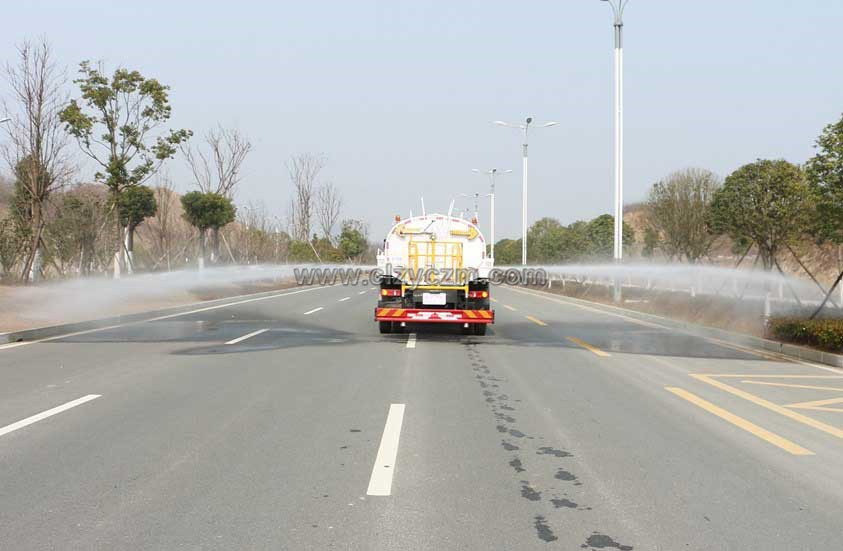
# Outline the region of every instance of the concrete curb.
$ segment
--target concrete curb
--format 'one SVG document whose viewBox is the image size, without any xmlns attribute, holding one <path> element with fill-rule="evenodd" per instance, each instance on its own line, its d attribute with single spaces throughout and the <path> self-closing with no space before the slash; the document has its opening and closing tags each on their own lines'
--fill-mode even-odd
<svg viewBox="0 0 843 551">
<path fill-rule="evenodd" d="M 693 335 L 719 340 L 733 344 L 757 348 L 801 360 L 819 363 L 843 369 L 843 355 L 831 353 L 800 346 L 710 327 L 672 319 L 656 315 L 571 297 L 531 288 L 521 288 L 524 290 L 575 303 L 579 303 L 590 307 L 608 312 L 620 313 L 628 317 L 655 323 Z"/>
<path fill-rule="evenodd" d="M 239 300 L 281 294 L 298 289 L 309 287 L 294 285 L 288 288 L 203 301 L 162 309 L 115 316 L 111 317 L 29 329 L 5 333 L 0 333 L 0 345 L 19 342 L 25 342 L 64 336 L 70 334 L 97 330 L 117 325 L 122 325 L 147 321 L 163 316 L 176 315 L 198 309 L 222 305 Z"/>
</svg>

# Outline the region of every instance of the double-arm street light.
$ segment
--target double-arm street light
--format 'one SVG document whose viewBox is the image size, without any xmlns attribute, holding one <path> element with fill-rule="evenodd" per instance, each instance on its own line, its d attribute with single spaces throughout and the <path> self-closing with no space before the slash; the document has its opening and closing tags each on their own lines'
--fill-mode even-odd
<svg viewBox="0 0 843 551">
<path fill-rule="evenodd" d="M 623 246 L 623 147 L 623 12 L 629 0 L 600 0 L 608 3 L 612 9 L 614 17 L 614 118 L 615 130 L 614 153 L 615 200 L 614 211 L 614 260 L 619 263 L 622 259 Z"/>
<path fill-rule="evenodd" d="M 501 121 L 494 121 L 494 124 L 507 127 L 519 129 L 523 132 L 522 158 L 523 164 L 522 187 L 522 265 L 526 265 L 527 261 L 527 194 L 528 172 L 528 137 L 530 126 L 533 122 L 533 117 L 527 117 L 524 124 L 513 124 Z M 542 128 L 553 126 L 559 123 L 550 121 L 537 127 Z"/>
<path fill-rule="evenodd" d="M 475 173 L 488 176 L 490 183 L 490 194 L 489 192 L 490 201 L 490 255 L 493 260 L 494 258 L 495 234 L 495 192 L 496 176 L 499 174 L 508 174 L 512 172 L 512 170 L 497 171 L 499 170 L 497 168 L 493 168 L 486 171 L 482 171 L 478 169 L 471 169 Z"/>
</svg>

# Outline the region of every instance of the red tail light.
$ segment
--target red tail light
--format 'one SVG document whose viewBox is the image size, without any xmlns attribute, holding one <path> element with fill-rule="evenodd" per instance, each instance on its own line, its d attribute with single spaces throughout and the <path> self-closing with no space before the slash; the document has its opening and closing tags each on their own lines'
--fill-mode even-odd
<svg viewBox="0 0 843 551">
<path fill-rule="evenodd" d="M 486 291 L 469 291 L 468 294 L 468 298 L 475 298 L 473 299 L 482 298 L 488 298 L 490 294 Z"/>
<path fill-rule="evenodd" d="M 399 289 L 381 289 L 381 295 L 385 297 L 400 297 L 401 295 L 401 290 Z"/>
</svg>

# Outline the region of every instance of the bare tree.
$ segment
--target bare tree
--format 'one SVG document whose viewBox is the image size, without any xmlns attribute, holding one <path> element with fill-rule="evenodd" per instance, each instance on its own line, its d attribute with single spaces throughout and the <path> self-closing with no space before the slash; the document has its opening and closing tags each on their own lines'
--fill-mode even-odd
<svg viewBox="0 0 843 551">
<path fill-rule="evenodd" d="M 311 235 L 311 225 L 315 207 L 314 202 L 314 195 L 318 186 L 318 177 L 324 165 L 324 158 L 319 155 L 305 153 L 291 158 L 287 163 L 287 167 L 293 188 L 293 196 L 291 200 L 290 213 L 291 232 L 297 240 L 309 242 Z"/>
<path fill-rule="evenodd" d="M 206 134 L 204 147 L 194 148 L 183 142 L 181 149 L 191 170 L 195 183 L 203 193 L 215 193 L 232 200 L 235 188 L 241 179 L 243 163 L 252 149 L 252 143 L 236 129 L 226 129 L 220 124 L 216 129 L 212 129 Z M 219 261 L 219 228 L 212 228 L 212 237 L 211 262 Z"/>
<path fill-rule="evenodd" d="M 168 272 L 171 268 L 172 256 L 171 248 L 173 241 L 176 210 L 178 200 L 175 196 L 174 185 L 172 180 L 166 172 L 158 176 L 156 184 L 153 190 L 157 207 L 155 215 L 148 220 L 145 229 L 151 234 L 152 248 L 156 257 L 155 267 L 162 263 L 166 265 Z"/>
<path fill-rule="evenodd" d="M 194 148 L 186 144 L 181 144 L 181 150 L 184 155 L 191 170 L 195 182 L 201 191 L 205 193 L 216 193 L 224 196 L 229 199 L 233 198 L 234 189 L 241 179 L 243 163 L 252 149 L 252 143 L 236 129 L 227 129 L 220 125 L 205 134 L 205 147 Z"/>
<path fill-rule="evenodd" d="M 317 190 L 317 200 L 316 205 L 317 217 L 322 231 L 324 235 L 332 245 L 336 245 L 333 234 L 333 229 L 339 217 L 342 204 L 342 198 L 340 193 L 332 183 L 328 182 L 319 186 Z"/>
<path fill-rule="evenodd" d="M 717 236 L 709 231 L 705 216 L 715 192 L 720 186 L 720 181 L 716 175 L 705 169 L 688 168 L 668 175 L 665 179 L 652 186 L 647 201 L 647 220 L 650 226 L 660 237 L 659 246 L 669 258 L 677 257 L 681 260 L 683 256 L 691 263 L 696 263 L 708 254 Z"/>
<path fill-rule="evenodd" d="M 26 41 L 17 47 L 18 58 L 16 63 L 6 63 L 5 71 L 12 98 L 12 105 L 3 105 L 12 118 L 6 128 L 9 140 L 3 149 L 4 157 L 17 179 L 20 191 L 27 205 L 26 212 L 29 224 L 29 242 L 20 278 L 24 282 L 37 278 L 40 273 L 40 267 L 45 221 L 44 213 L 46 201 L 51 193 L 68 181 L 73 169 L 65 149 L 67 141 L 59 115 L 67 97 L 63 89 L 66 79 L 65 72 L 55 65 L 53 51 L 49 43 L 43 38 L 36 42 Z"/>
</svg>

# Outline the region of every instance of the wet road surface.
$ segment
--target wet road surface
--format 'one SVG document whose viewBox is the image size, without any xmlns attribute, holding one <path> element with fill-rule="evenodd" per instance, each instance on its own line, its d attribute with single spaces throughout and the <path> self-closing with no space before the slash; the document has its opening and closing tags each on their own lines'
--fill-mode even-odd
<svg viewBox="0 0 843 551">
<path fill-rule="evenodd" d="M 626 317 L 621 312 L 522 289 L 494 288 L 497 321 L 485 337 L 466 336 L 443 326 L 397 335 L 379 335 L 372 316 L 376 293 L 360 287 L 327 287 L 283 292 L 260 300 L 0 350 L 0 549 L 700 549 L 840 549 L 843 495 L 843 371 L 788 361 L 768 354 L 726 345 Z"/>
</svg>

